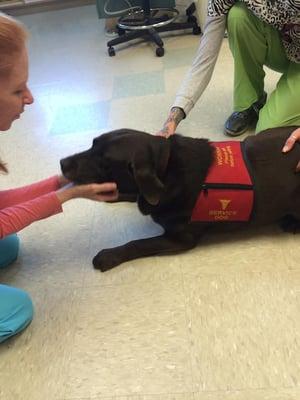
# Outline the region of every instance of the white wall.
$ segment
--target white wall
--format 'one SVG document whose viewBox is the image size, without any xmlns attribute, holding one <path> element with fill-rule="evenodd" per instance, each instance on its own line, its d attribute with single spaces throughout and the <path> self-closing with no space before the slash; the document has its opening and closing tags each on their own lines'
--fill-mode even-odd
<svg viewBox="0 0 300 400">
<path fill-rule="evenodd" d="M 196 15 L 198 16 L 198 20 L 202 30 L 202 32 L 204 27 L 207 11 L 207 0 L 194 0 L 195 6 L 196 4 L 197 11 Z M 181 15 L 185 15 L 185 11 L 190 5 L 193 1 L 191 0 L 177 0 L 175 1 L 176 5 L 176 8 L 179 12 Z"/>
</svg>

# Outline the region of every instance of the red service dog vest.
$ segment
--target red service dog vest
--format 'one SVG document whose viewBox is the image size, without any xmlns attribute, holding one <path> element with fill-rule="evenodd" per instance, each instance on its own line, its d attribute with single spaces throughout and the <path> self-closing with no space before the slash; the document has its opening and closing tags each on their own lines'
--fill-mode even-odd
<svg viewBox="0 0 300 400">
<path fill-rule="evenodd" d="M 242 154 L 241 143 L 236 141 L 226 141 L 224 142 L 215 142 L 211 143 L 215 148 L 215 156 L 214 161 L 208 172 L 205 182 L 201 185 L 201 191 L 192 212 L 191 222 L 199 221 L 208 222 L 221 222 L 248 221 L 252 211 L 254 198 L 252 181 L 250 176 Z"/>
</svg>

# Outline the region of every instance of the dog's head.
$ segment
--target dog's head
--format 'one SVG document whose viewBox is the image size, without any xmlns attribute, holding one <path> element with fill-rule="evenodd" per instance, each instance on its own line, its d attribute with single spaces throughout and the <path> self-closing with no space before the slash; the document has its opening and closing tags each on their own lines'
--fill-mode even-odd
<svg viewBox="0 0 300 400">
<path fill-rule="evenodd" d="M 162 193 L 164 189 L 162 178 L 166 169 L 170 152 L 170 146 L 169 141 L 164 138 L 151 135 L 146 133 L 128 129 L 121 129 L 104 134 L 94 139 L 91 148 L 85 151 L 60 160 L 62 172 L 66 178 L 78 184 L 91 183 L 116 182 L 120 193 L 133 194 L 141 194 L 150 205 L 158 205 Z"/>
</svg>

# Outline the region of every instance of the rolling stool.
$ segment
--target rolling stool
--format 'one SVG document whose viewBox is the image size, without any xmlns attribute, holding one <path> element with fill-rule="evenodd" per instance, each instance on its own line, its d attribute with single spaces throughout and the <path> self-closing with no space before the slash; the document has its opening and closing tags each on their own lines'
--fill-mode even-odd
<svg viewBox="0 0 300 400">
<path fill-rule="evenodd" d="M 201 34 L 201 30 L 198 24 L 196 16 L 191 15 L 197 10 L 193 2 L 186 11 L 187 18 L 187 22 L 174 22 L 180 13 L 174 8 L 162 8 L 150 9 L 150 0 L 143 0 L 142 8 L 140 7 L 134 7 L 128 14 L 118 19 L 117 28 L 119 37 L 113 39 L 107 42 L 109 56 L 115 56 L 115 50 L 113 46 L 139 38 L 150 41 L 153 41 L 157 46 L 156 51 L 156 55 L 161 58 L 164 54 L 164 44 L 158 32 L 163 32 L 179 30 L 183 30 L 191 28 L 193 34 L 197 35 Z"/>
</svg>

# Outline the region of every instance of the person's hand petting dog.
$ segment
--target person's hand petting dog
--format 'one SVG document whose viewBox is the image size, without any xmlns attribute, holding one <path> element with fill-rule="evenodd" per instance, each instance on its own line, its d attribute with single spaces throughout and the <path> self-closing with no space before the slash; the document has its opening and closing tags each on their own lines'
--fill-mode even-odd
<svg viewBox="0 0 300 400">
<path fill-rule="evenodd" d="M 106 202 L 116 201 L 119 195 L 116 184 L 111 182 L 98 184 L 99 183 L 88 184 L 76 185 L 68 180 L 62 175 L 59 176 L 60 188 L 56 193 L 59 200 L 62 204 L 67 201 L 76 198 L 84 198 L 96 201 L 108 201 Z"/>
<path fill-rule="evenodd" d="M 181 120 L 185 118 L 185 114 L 183 110 L 181 108 L 177 107 L 173 107 L 171 110 L 169 115 L 161 130 L 155 134 L 157 135 L 155 136 L 161 136 L 167 138 L 168 138 L 174 134 L 175 134 L 176 129 Z"/>
<path fill-rule="evenodd" d="M 282 147 L 282 152 L 286 153 L 287 152 L 291 150 L 296 142 L 299 141 L 300 141 L 300 127 L 295 130 L 294 130 L 285 143 L 283 149 Z M 296 172 L 300 172 L 300 160 L 297 165 L 295 170 Z"/>
</svg>

